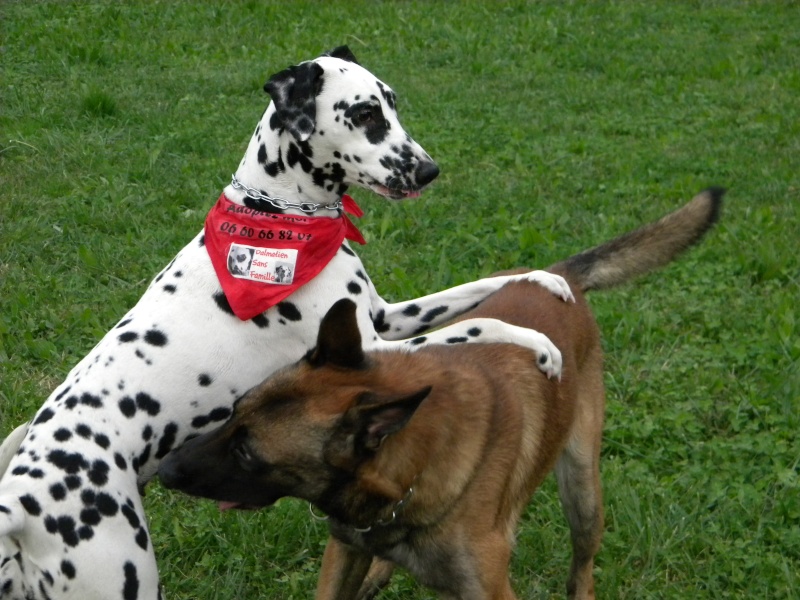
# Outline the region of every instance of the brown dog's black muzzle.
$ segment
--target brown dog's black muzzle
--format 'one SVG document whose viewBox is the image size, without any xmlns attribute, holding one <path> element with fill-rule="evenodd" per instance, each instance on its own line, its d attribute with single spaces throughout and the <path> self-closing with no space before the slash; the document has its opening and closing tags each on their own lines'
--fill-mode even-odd
<svg viewBox="0 0 800 600">
<path fill-rule="evenodd" d="M 190 440 L 178 449 L 169 454 L 160 464 L 158 472 L 159 478 L 164 486 L 170 489 L 174 489 L 190 493 L 189 489 L 197 482 L 198 476 L 192 451 L 192 447 L 194 440 Z"/>
<path fill-rule="evenodd" d="M 258 472 L 244 469 L 231 452 L 231 446 L 241 428 L 223 427 L 190 440 L 168 455 L 160 464 L 158 474 L 161 481 L 165 487 L 191 495 L 250 508 L 269 506 L 286 494 L 273 485 L 266 485 L 260 481 Z"/>
<path fill-rule="evenodd" d="M 218 490 L 224 488 L 225 480 L 229 478 L 235 466 L 227 451 L 229 443 L 228 436 L 223 435 L 223 430 L 219 429 L 190 440 L 168 455 L 159 466 L 158 475 L 165 487 L 193 495 L 216 499 L 220 499 Z"/>
<path fill-rule="evenodd" d="M 181 490 L 188 485 L 190 478 L 188 474 L 182 469 L 179 461 L 173 458 L 176 453 L 172 453 L 160 464 L 158 472 L 159 478 L 164 486 L 170 489 L 174 489 Z"/>
</svg>

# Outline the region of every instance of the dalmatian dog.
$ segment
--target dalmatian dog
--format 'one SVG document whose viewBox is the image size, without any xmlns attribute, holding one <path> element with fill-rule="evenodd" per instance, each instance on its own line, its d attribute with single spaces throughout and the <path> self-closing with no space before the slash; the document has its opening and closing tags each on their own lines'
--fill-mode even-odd
<svg viewBox="0 0 800 600">
<path fill-rule="evenodd" d="M 480 280 L 409 301 L 389 304 L 379 296 L 362 263 L 347 243 L 338 244 L 330 261 L 316 276 L 266 311 L 244 320 L 235 315 L 210 259 L 205 228 L 153 280 L 139 301 L 67 375 L 28 424 L 18 427 L 0 448 L 0 599 L 5 600 L 154 600 L 161 597 L 157 567 L 140 494 L 164 457 L 177 446 L 229 418 L 235 400 L 274 371 L 297 360 L 314 346 L 320 319 L 337 300 L 347 297 L 357 303 L 358 326 L 370 348 L 406 347 L 410 351 L 428 343 L 515 342 L 535 349 L 540 369 L 552 377 L 560 372 L 560 353 L 544 335 L 488 319 L 469 321 L 434 330 L 447 320 L 472 307 L 507 282 L 522 278 L 539 283 L 566 301 L 572 296 L 564 279 L 542 272 Z M 233 180 L 222 192 L 237 210 L 287 218 L 342 219 L 341 199 L 348 186 L 359 186 L 396 200 L 416 197 L 439 174 L 436 164 L 399 124 L 394 91 L 358 64 L 345 46 L 275 74 L 264 87 L 272 100 L 258 124 Z M 230 267 L 243 270 L 251 256 L 236 257 Z"/>
</svg>

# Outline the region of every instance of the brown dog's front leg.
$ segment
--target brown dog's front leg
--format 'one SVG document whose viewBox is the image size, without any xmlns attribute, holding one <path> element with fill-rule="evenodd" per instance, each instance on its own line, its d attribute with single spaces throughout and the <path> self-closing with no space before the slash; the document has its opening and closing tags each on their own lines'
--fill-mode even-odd
<svg viewBox="0 0 800 600">
<path fill-rule="evenodd" d="M 390 582 L 391 576 L 394 570 L 394 564 L 387 560 L 376 557 L 373 561 L 368 573 L 365 578 L 358 596 L 358 600 L 372 600 Z"/>
<path fill-rule="evenodd" d="M 325 549 L 316 594 L 316 600 L 356 600 L 359 591 L 372 562 L 372 555 L 344 543 L 331 536 Z"/>
</svg>

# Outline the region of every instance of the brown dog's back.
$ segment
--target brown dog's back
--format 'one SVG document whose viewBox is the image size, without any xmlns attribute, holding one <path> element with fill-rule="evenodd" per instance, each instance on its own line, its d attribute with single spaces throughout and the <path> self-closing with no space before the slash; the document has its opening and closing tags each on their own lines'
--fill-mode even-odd
<svg viewBox="0 0 800 600">
<path fill-rule="evenodd" d="M 537 392 L 527 399 L 533 402 L 548 413 L 542 415 L 547 425 L 542 442 L 548 453 L 547 459 L 539 462 L 540 475 L 533 477 L 528 488 L 530 494 L 551 468 L 566 440 L 566 436 L 574 420 L 574 413 L 577 409 L 593 416 L 592 427 L 601 428 L 604 405 L 604 391 L 602 379 L 602 354 L 599 329 L 585 297 L 566 273 L 561 273 L 567 278 L 575 297 L 575 303 L 563 302 L 540 286 L 528 283 L 515 283 L 507 285 L 460 319 L 481 317 L 496 318 L 515 325 L 533 329 L 548 336 L 561 352 L 563 363 L 560 382 L 550 381 L 537 372 L 530 372 L 527 377 Z M 509 274 L 525 271 L 519 269 L 500 273 Z M 508 375 L 519 380 L 520 374 Z M 507 355 L 513 352 L 509 349 L 503 349 Z M 480 352 L 480 347 L 476 346 L 474 350 Z"/>
</svg>

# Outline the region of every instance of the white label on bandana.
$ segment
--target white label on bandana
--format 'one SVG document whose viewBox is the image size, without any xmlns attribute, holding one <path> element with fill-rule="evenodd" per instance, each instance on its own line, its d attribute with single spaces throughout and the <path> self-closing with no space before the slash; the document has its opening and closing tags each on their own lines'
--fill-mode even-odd
<svg viewBox="0 0 800 600">
<path fill-rule="evenodd" d="M 227 258 L 228 270 L 233 277 L 274 284 L 288 285 L 293 282 L 297 260 L 298 249 L 277 249 L 256 247 L 238 244 L 231 244 Z"/>
</svg>

